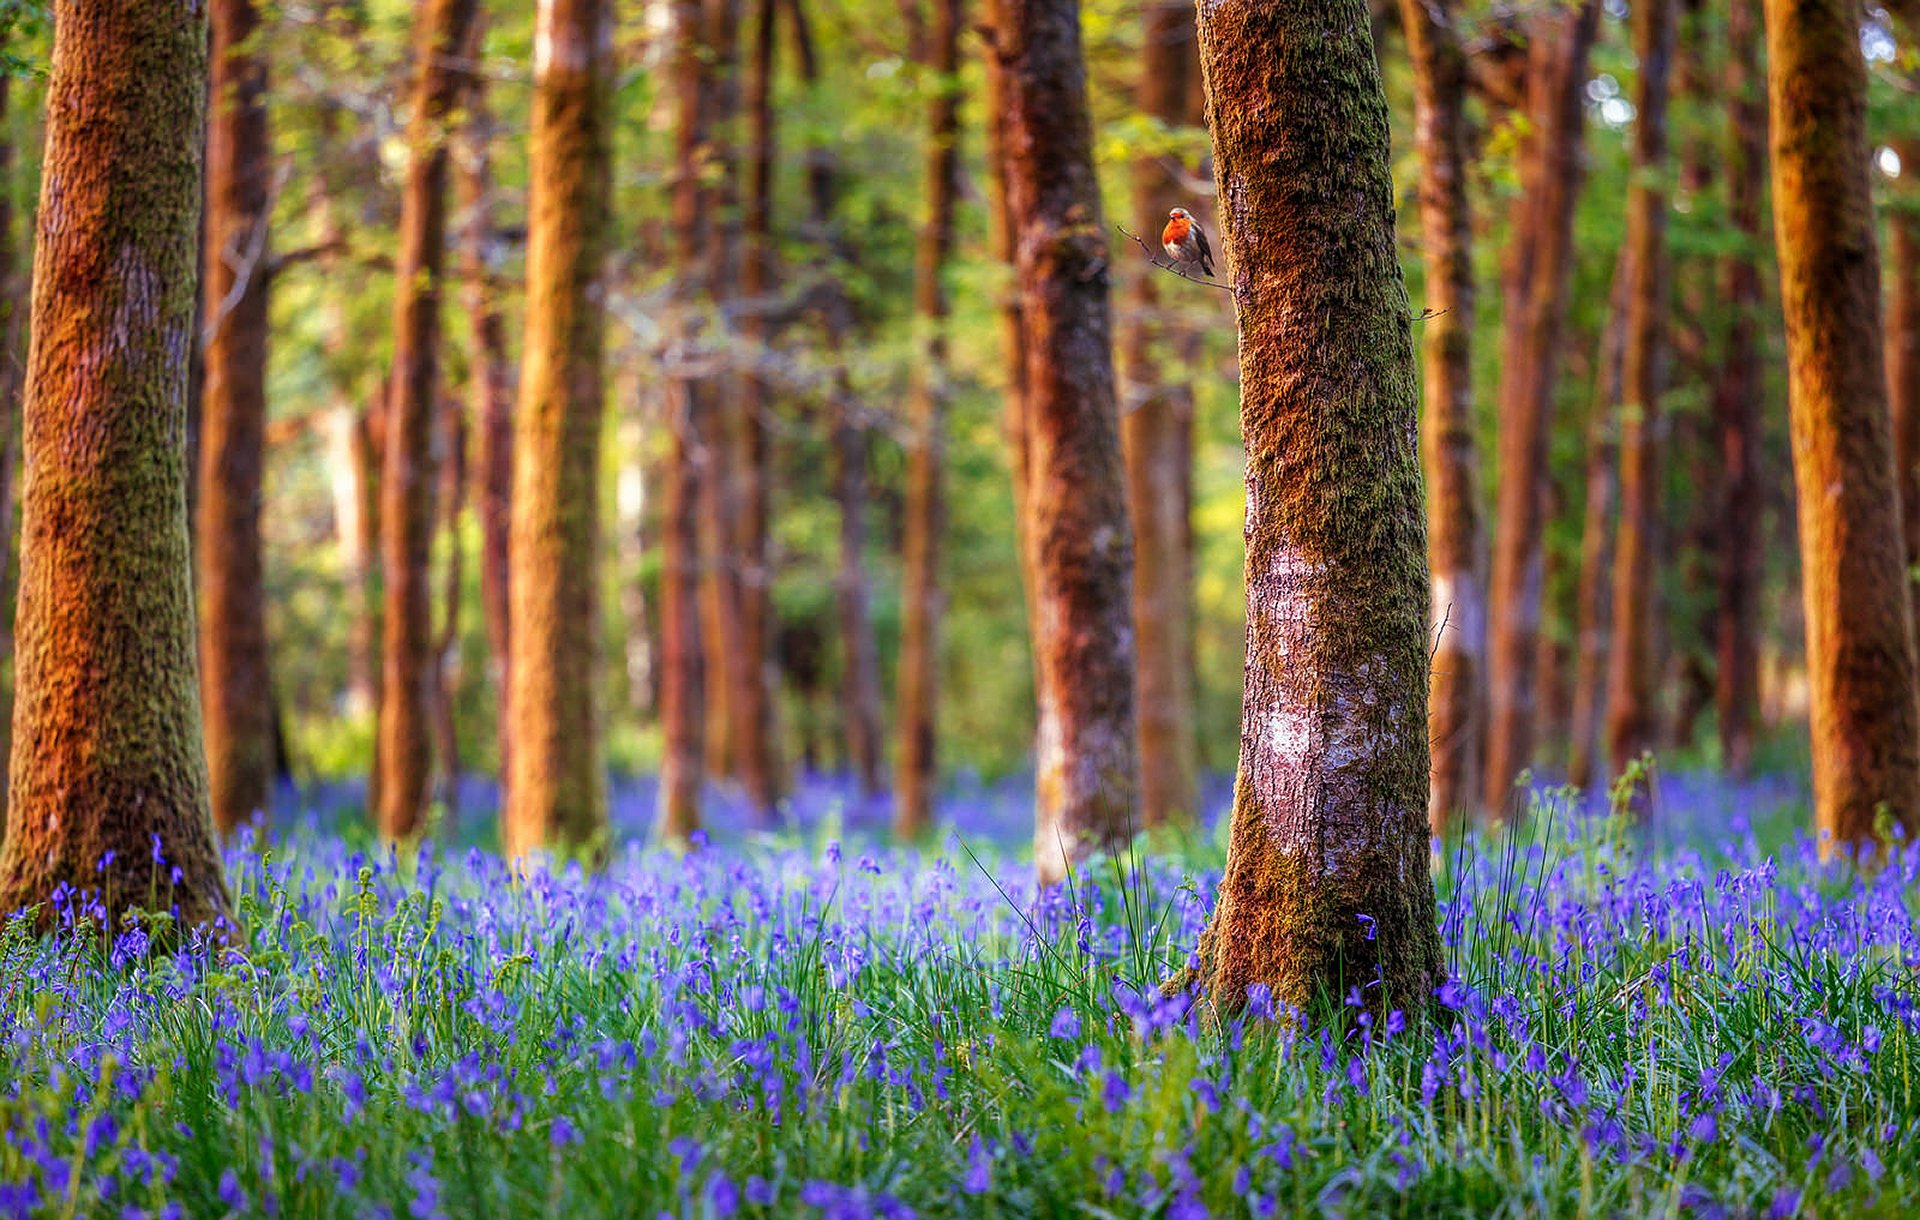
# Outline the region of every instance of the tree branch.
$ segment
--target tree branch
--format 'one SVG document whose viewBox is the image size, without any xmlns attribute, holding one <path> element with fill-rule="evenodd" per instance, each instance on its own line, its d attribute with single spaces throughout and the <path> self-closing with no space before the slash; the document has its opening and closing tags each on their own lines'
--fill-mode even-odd
<svg viewBox="0 0 1920 1220">
<path fill-rule="evenodd" d="M 1233 289 L 1230 285 L 1209 280 L 1197 278 L 1180 270 L 1177 264 L 1162 261 L 1147 242 L 1124 227 L 1116 224 L 1116 230 L 1141 248 L 1152 265 L 1193 283 L 1231 293 Z"/>
</svg>

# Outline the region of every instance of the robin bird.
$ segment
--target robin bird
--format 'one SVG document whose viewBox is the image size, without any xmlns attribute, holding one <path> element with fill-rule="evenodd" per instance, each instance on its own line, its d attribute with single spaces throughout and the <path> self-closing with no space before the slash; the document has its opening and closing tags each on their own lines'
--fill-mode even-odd
<svg viewBox="0 0 1920 1220">
<path fill-rule="evenodd" d="M 1210 279 L 1214 277 L 1213 257 L 1207 237 L 1201 227 L 1185 208 L 1173 208 L 1162 234 L 1163 248 L 1176 263 L 1197 267 Z"/>
</svg>

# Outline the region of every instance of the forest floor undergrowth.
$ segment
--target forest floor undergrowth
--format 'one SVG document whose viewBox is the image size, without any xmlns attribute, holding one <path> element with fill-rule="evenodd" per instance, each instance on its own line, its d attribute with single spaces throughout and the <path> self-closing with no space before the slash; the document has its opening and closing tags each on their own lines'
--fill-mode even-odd
<svg viewBox="0 0 1920 1220">
<path fill-rule="evenodd" d="M 825 812 L 771 836 L 716 829 L 715 843 L 682 859 L 628 840 L 595 872 L 567 866 L 519 882 L 479 844 L 383 854 L 322 809 L 228 853 L 237 924 L 228 946 L 200 936 L 167 953 L 133 929 L 107 947 L 71 928 L 37 941 L 17 919 L 0 936 L 0 1216 L 1163 1216 L 1910 1215 L 1920 1203 L 1920 847 L 1872 870 L 1819 862 L 1807 839 L 1775 831 L 1797 804 L 1792 784 L 1738 789 L 1684 776 L 1669 785 L 1655 834 L 1547 796 L 1521 831 L 1474 833 L 1435 853 L 1449 971 L 1432 1019 L 1239 1020 L 1220 1028 L 1157 989 L 1198 944 L 1221 861 L 1215 832 L 1133 863 L 1095 862 L 1069 889 L 1036 896 L 1019 863 L 1011 812 L 991 812 L 931 850 L 900 850 Z M 635 835 L 639 797 L 616 798 L 616 830 Z"/>
</svg>

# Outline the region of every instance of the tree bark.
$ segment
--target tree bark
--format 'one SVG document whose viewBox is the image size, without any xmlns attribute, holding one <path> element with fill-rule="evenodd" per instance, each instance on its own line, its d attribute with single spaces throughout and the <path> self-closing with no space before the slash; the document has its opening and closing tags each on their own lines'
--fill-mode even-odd
<svg viewBox="0 0 1920 1220">
<path fill-rule="evenodd" d="M 1855 8 L 1844 0 L 1765 0 L 1773 202 L 1788 350 L 1790 425 L 1796 478 L 1809 677 L 1815 812 L 1822 848 L 1873 842 L 1883 808 L 1910 836 L 1920 829 L 1920 687 L 1916 686 L 1915 632 L 1904 566 L 1898 491 L 1881 340 L 1879 263 L 1868 173 L 1865 72 Z"/>
<path fill-rule="evenodd" d="M 1121 426 L 1136 563 L 1131 602 L 1135 635 L 1142 822 L 1147 827 L 1191 823 L 1198 813 L 1198 742 L 1195 729 L 1195 675 L 1192 669 L 1192 563 L 1190 541 L 1193 386 L 1184 373 L 1167 379 L 1162 362 L 1178 358 L 1191 330 L 1177 321 L 1185 308 L 1163 309 L 1160 294 L 1161 271 L 1142 260 L 1130 276 L 1130 307 L 1120 340 L 1123 385 Z M 1177 0 L 1160 0 L 1146 9 L 1138 107 L 1142 114 L 1175 128 L 1192 120 L 1190 78 L 1198 72 L 1194 6 Z M 1188 202 L 1178 167 L 1154 155 L 1133 165 L 1135 224 L 1156 233 L 1171 209 Z"/>
<path fill-rule="evenodd" d="M 611 188 L 613 10 L 610 0 L 540 0 L 536 17 L 535 86 L 531 136 L 527 319 L 515 436 L 511 563 L 509 715 L 512 743 L 502 842 L 510 859 L 544 849 L 575 851 L 601 846 L 608 828 L 597 681 L 599 652 L 599 459 L 604 408 L 604 282 Z"/>
<path fill-rule="evenodd" d="M 411 110 L 407 131 L 410 158 L 402 207 L 394 308 L 395 346 L 391 387 L 386 405 L 380 516 L 385 602 L 382 637 L 382 680 L 374 779 L 379 831 L 386 840 L 406 840 L 419 832 L 431 771 L 432 630 L 430 552 L 435 520 L 432 434 L 438 405 L 441 283 L 444 265 L 450 121 L 465 93 L 468 72 L 462 60 L 477 0 L 426 0 L 416 15 Z"/>
<path fill-rule="evenodd" d="M 1638 70 L 1625 260 L 1631 271 L 1622 372 L 1620 479 L 1621 512 L 1616 543 L 1612 616 L 1614 640 L 1609 659 L 1607 727 L 1609 765 L 1615 774 L 1657 744 L 1658 718 L 1656 704 L 1661 669 L 1657 646 L 1659 528 L 1663 497 L 1664 412 L 1670 279 L 1666 237 L 1668 150 L 1667 115 L 1676 28 L 1675 0 L 1641 0 L 1633 9 L 1633 39 Z"/>
<path fill-rule="evenodd" d="M 704 771 L 705 675 L 699 599 L 699 509 L 704 453 L 698 431 L 708 410 L 709 382 L 702 368 L 703 321 L 695 310 L 704 289 L 708 221 L 702 207 L 701 162 L 707 137 L 703 22 L 700 0 L 673 0 L 675 46 L 671 84 L 676 100 L 676 167 L 672 201 L 676 259 L 666 430 L 668 439 L 662 512 L 661 705 L 663 748 L 656 836 L 668 844 L 685 845 L 699 828 Z"/>
<path fill-rule="evenodd" d="M 466 504 L 468 479 L 468 425 L 457 397 L 443 397 L 439 426 L 442 454 L 439 517 L 446 542 L 446 563 L 442 574 L 441 617 L 432 651 L 432 726 L 436 795 L 447 825 L 456 821 L 461 760 L 458 745 L 456 698 L 459 675 L 459 619 L 464 562 L 464 547 L 460 527 Z"/>
<path fill-rule="evenodd" d="M 268 217 L 272 152 L 266 112 L 267 64 L 259 48 L 261 20 L 254 0 L 213 0 L 209 7 L 212 35 L 206 151 L 205 266 L 202 279 L 207 334 L 203 354 L 197 542 L 199 637 L 205 741 L 215 825 L 225 836 L 268 809 L 273 778 L 272 707 L 259 515 L 262 488 L 268 337 Z"/>
<path fill-rule="evenodd" d="M 1023 301 L 1028 541 L 1033 553 L 1035 645 L 1039 681 L 1035 856 L 1041 884 L 1060 883 L 1074 865 L 1095 850 L 1120 851 L 1137 828 L 1138 766 L 1130 589 L 1133 562 L 1113 374 L 1108 270 L 1111 264 L 1095 172 L 1077 0 L 1003 0 L 993 38 L 1004 80 L 1007 213 L 1018 219 L 1015 280 Z"/>
<path fill-rule="evenodd" d="M 14 500 L 19 459 L 21 342 L 25 331 L 23 323 L 30 293 L 30 276 L 22 274 L 12 198 L 16 160 L 9 119 L 11 78 L 0 76 L 0 310 L 5 318 L 0 324 L 0 674 L 4 674 L 0 691 L 0 754 L 9 753 L 14 651 L 13 609 L 16 601 L 17 575 L 13 562 Z M 6 817 L 5 785 L 0 784 L 0 843 L 5 839 Z"/>
<path fill-rule="evenodd" d="M 1441 835 L 1458 815 L 1471 815 L 1480 805 L 1486 706 L 1485 677 L 1486 611 L 1484 584 L 1485 544 L 1479 515 L 1478 466 L 1472 407 L 1472 331 L 1476 297 L 1472 261 L 1472 216 L 1468 190 L 1468 142 L 1464 109 L 1468 82 L 1458 6 L 1453 0 L 1401 0 L 1401 14 L 1415 73 L 1416 140 L 1421 166 L 1419 197 L 1428 318 L 1423 324 L 1422 452 L 1428 479 L 1429 559 L 1432 583 L 1431 628 L 1434 632 L 1429 716 L 1433 761 L 1428 812 L 1432 832 Z"/>
<path fill-rule="evenodd" d="M 506 779 L 511 751 L 511 718 L 504 713 L 509 681 L 509 548 L 513 470 L 513 413 L 518 374 L 509 352 L 496 274 L 503 255 L 496 226 L 491 157 L 494 123 L 487 103 L 485 77 L 477 72 L 472 79 L 457 148 L 457 198 L 463 213 L 461 252 L 463 301 L 473 327 L 475 368 L 472 379 L 478 474 L 475 485 L 480 531 L 480 577 L 482 610 L 496 689 L 500 694 L 498 745 L 502 781 Z M 475 46 L 481 41 L 476 20 Z"/>
<path fill-rule="evenodd" d="M 82 910 L 75 898 L 55 908 L 56 890 L 96 892 L 111 930 L 129 909 L 171 910 L 186 925 L 226 916 L 229 904 L 211 816 L 198 693 L 184 442 L 201 192 L 207 29 L 201 8 L 161 0 L 130 0 L 110 5 L 58 0 L 48 88 L 31 341 L 25 387 L 25 487 L 8 835 L 0 854 L 0 911 L 37 905 L 43 930 Z"/>
<path fill-rule="evenodd" d="M 1765 242 L 1763 205 L 1767 167 L 1767 117 L 1760 55 L 1759 0 L 1731 0 L 1727 18 L 1728 44 L 1724 91 L 1731 114 L 1726 175 L 1730 217 L 1740 236 L 1740 247 L 1724 257 L 1720 270 L 1724 304 L 1731 315 L 1713 401 L 1721 469 L 1715 643 L 1716 694 L 1723 765 L 1736 777 L 1744 777 L 1751 767 L 1758 696 L 1759 598 L 1764 566 L 1762 529 L 1767 498 L 1763 465 L 1765 385 L 1761 351 L 1762 289 L 1759 256 Z"/>
<path fill-rule="evenodd" d="M 937 740 L 943 594 L 940 578 L 940 539 L 945 527 L 944 454 L 948 364 L 948 297 L 943 278 L 954 245 L 954 219 L 959 183 L 959 44 L 963 26 L 963 0 L 937 0 L 925 67 L 939 77 L 929 108 L 925 169 L 927 211 L 919 237 L 915 274 L 915 311 L 922 345 L 915 361 L 908 410 L 909 443 L 902 604 L 902 637 L 898 676 L 898 757 L 894 779 L 896 837 L 909 841 L 925 837 L 933 826 L 933 798 L 938 775 Z"/>
<path fill-rule="evenodd" d="M 1388 115 L 1363 0 L 1219 0 L 1199 10 L 1226 268 L 1237 303 L 1248 500 L 1246 574 L 1248 623 L 1241 752 L 1227 862 L 1201 965 L 1209 995 L 1220 1009 L 1237 1012 L 1258 983 L 1280 1004 L 1337 1008 L 1352 984 L 1373 1010 L 1423 1010 L 1443 970 L 1428 856 L 1428 589 L 1410 307 L 1396 259 Z"/>
<path fill-rule="evenodd" d="M 1584 173 L 1584 92 L 1588 55 L 1596 32 L 1598 0 L 1580 0 L 1575 5 L 1545 9 L 1529 22 L 1526 113 L 1530 127 L 1519 148 L 1520 188 L 1509 214 L 1512 234 L 1504 274 L 1505 311 L 1498 407 L 1500 421 L 1497 516 L 1490 590 L 1488 725 L 1484 799 L 1489 812 L 1508 808 L 1517 776 L 1531 761 L 1538 704 L 1535 671 L 1544 583 L 1543 530 L 1549 507 L 1548 448 L 1560 345 L 1572 266 L 1573 215 Z"/>
<path fill-rule="evenodd" d="M 1585 498 L 1576 612 L 1575 673 L 1570 729 L 1568 783 L 1583 790 L 1596 783 L 1596 763 L 1604 765 L 1607 678 L 1612 635 L 1611 579 L 1614 568 L 1614 537 L 1617 500 L 1619 422 L 1627 328 L 1627 299 L 1633 278 L 1628 246 L 1623 245 L 1614 269 L 1606 325 L 1602 333 L 1586 439 Z"/>
</svg>

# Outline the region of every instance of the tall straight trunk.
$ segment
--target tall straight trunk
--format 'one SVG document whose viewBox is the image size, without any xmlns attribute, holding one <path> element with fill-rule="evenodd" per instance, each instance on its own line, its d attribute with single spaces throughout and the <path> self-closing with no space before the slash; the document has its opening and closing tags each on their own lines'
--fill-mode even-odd
<svg viewBox="0 0 1920 1220">
<path fill-rule="evenodd" d="M 1584 175 L 1584 94 L 1588 56 L 1596 31 L 1599 0 L 1578 0 L 1577 4 L 1544 8 L 1529 21 L 1526 114 L 1530 126 L 1519 151 L 1520 190 L 1509 213 L 1512 233 L 1504 274 L 1505 312 L 1501 344 L 1497 516 L 1490 587 L 1488 722 L 1484 801 L 1489 811 L 1507 808 L 1517 775 L 1531 762 L 1538 705 L 1535 672 L 1544 585 L 1543 531 L 1549 508 L 1548 457 L 1561 339 L 1573 260 L 1573 214 Z"/>
<path fill-rule="evenodd" d="M 12 609 L 15 601 L 16 575 L 13 563 L 14 499 L 18 458 L 20 345 L 24 332 L 23 322 L 29 295 L 21 267 L 12 200 L 16 161 L 10 129 L 10 78 L 0 73 L 0 315 L 5 319 L 0 322 L 0 676 L 0 750 L 0 755 L 10 751 L 13 642 Z M 5 785 L 0 784 L 0 841 L 4 841 L 6 822 Z"/>
<path fill-rule="evenodd" d="M 468 425 L 457 398 L 443 397 L 439 423 L 442 457 L 438 516 L 446 542 L 446 557 L 441 586 L 441 617 L 432 651 L 432 725 L 436 797 L 449 824 L 458 820 L 457 800 L 461 763 L 459 755 L 455 695 L 458 684 L 458 642 L 465 551 L 460 526 L 466 505 L 468 481 Z"/>
<path fill-rule="evenodd" d="M 1657 646 L 1659 519 L 1664 498 L 1662 461 L 1670 281 L 1666 236 L 1668 153 L 1667 114 L 1676 25 L 1675 0 L 1641 0 L 1633 9 L 1633 33 L 1638 72 L 1625 258 L 1631 269 L 1622 375 L 1620 478 L 1621 509 L 1615 553 L 1612 619 L 1615 637 L 1609 658 L 1607 728 L 1609 764 L 1616 774 L 1657 742 L 1660 667 Z"/>
<path fill-rule="evenodd" d="M 927 204 L 917 250 L 915 276 L 915 311 L 922 333 L 910 391 L 908 469 L 902 600 L 902 638 L 897 681 L 898 754 L 895 773 L 895 834 L 904 841 L 921 838 L 931 830 L 938 768 L 937 751 L 941 624 L 944 601 L 940 577 L 940 539 L 945 527 L 944 458 L 949 303 L 943 277 L 954 245 L 954 217 L 959 184 L 959 45 L 963 27 L 963 0 L 937 0 L 925 65 L 940 78 L 929 107 L 925 174 Z"/>
<path fill-rule="evenodd" d="M 1790 416 L 1802 557 L 1816 821 L 1823 847 L 1873 842 L 1881 809 L 1912 835 L 1920 829 L 1920 686 L 1916 685 L 1915 632 L 1903 552 L 1897 480 L 1881 339 L 1879 263 L 1868 173 L 1866 75 L 1855 8 L 1844 0 L 1765 0 L 1774 217 L 1787 336 Z"/>
<path fill-rule="evenodd" d="M 661 714 L 663 745 L 656 835 L 663 842 L 685 845 L 699 828 L 704 771 L 705 675 L 699 599 L 699 507 L 703 452 L 698 430 L 710 409 L 711 386 L 701 369 L 703 325 L 695 310 L 704 289 L 708 220 L 702 207 L 701 160 L 707 137 L 705 41 L 700 0 L 673 0 L 674 46 L 671 87 L 675 95 L 676 167 L 673 194 L 675 276 L 666 427 L 668 446 L 662 520 L 661 665 Z"/>
<path fill-rule="evenodd" d="M 1428 811 L 1431 830 L 1441 834 L 1456 816 L 1475 812 L 1482 798 L 1480 767 L 1484 745 L 1486 617 L 1483 538 L 1478 505 L 1478 466 L 1472 406 L 1472 332 L 1475 303 L 1465 101 L 1468 81 L 1458 6 L 1453 0 L 1401 0 L 1401 14 L 1415 73 L 1416 141 L 1421 163 L 1419 197 L 1426 290 L 1423 353 L 1422 455 L 1428 480 L 1429 558 L 1432 586 L 1430 630 L 1434 632 L 1429 722 L 1433 761 Z"/>
<path fill-rule="evenodd" d="M 1184 372 L 1168 379 L 1162 362 L 1179 358 L 1190 329 L 1173 320 L 1199 304 L 1186 286 L 1170 280 L 1188 299 L 1163 308 L 1159 286 L 1164 274 L 1142 260 L 1130 276 L 1130 306 L 1120 339 L 1123 390 L 1121 426 L 1136 563 L 1131 602 L 1135 634 L 1142 821 L 1148 828 L 1191 821 L 1198 812 L 1198 743 L 1195 727 L 1195 676 L 1190 665 L 1192 640 L 1189 472 L 1192 461 L 1193 386 Z M 1146 9 L 1138 104 L 1141 113 L 1174 127 L 1189 121 L 1190 78 L 1198 69 L 1193 4 L 1160 0 Z M 1162 156 L 1144 157 L 1133 166 L 1135 224 L 1155 233 L 1171 209 L 1188 202 L 1178 168 Z"/>
<path fill-rule="evenodd" d="M 1762 526 L 1767 494 L 1763 469 L 1765 384 L 1760 351 L 1762 290 L 1759 255 L 1765 241 L 1763 205 L 1767 167 L 1767 118 L 1760 55 L 1759 0 L 1730 0 L 1724 92 L 1731 114 L 1726 167 L 1729 216 L 1740 236 L 1740 246 L 1723 258 L 1720 270 L 1724 306 L 1730 315 L 1713 402 L 1721 471 L 1717 550 L 1719 560 L 1715 630 L 1715 693 L 1724 766 L 1736 776 L 1745 776 L 1751 765 L 1758 697 L 1759 595 L 1764 566 Z"/>
<path fill-rule="evenodd" d="M 1201 7 L 1199 25 L 1228 278 L 1236 296 L 1247 477 L 1247 644 L 1240 761 L 1226 867 L 1200 967 L 1214 1005 L 1237 1012 L 1257 983 L 1278 1003 L 1336 1010 L 1357 981 L 1370 1009 L 1424 1009 L 1443 968 L 1428 862 L 1428 586 L 1410 306 L 1396 258 L 1388 114 L 1363 0 L 1221 0 Z"/>
<path fill-rule="evenodd" d="M 184 442 L 201 192 L 207 29 L 201 7 L 164 0 L 127 0 L 109 5 L 57 0 L 48 86 L 29 356 L 24 397 L 25 486 L 8 832 L 0 854 L 0 911 L 39 904 L 39 925 L 49 929 L 79 903 L 58 891 L 97 892 L 112 932 L 131 908 L 171 910 L 184 925 L 226 916 L 229 902 L 212 824 L 198 693 Z"/>
<path fill-rule="evenodd" d="M 478 0 L 427 0 L 416 13 L 413 75 L 407 136 L 410 158 L 402 204 L 394 308 L 395 344 L 393 370 L 385 413 L 380 517 L 385 603 L 382 636 L 382 674 L 374 784 L 379 832 L 387 840 L 407 839 L 418 832 L 427 797 L 432 755 L 430 732 L 433 640 L 429 560 L 433 530 L 435 478 L 432 441 L 439 389 L 440 304 L 445 247 L 449 123 L 464 95 L 468 73 L 462 62 Z"/>
<path fill-rule="evenodd" d="M 513 467 L 513 410 L 518 372 L 509 353 L 496 269 L 500 259 L 490 152 L 495 127 L 487 103 L 484 74 L 475 73 L 466 101 L 466 118 L 458 137 L 456 163 L 457 198 L 463 217 L 460 265 L 463 301 L 473 332 L 472 414 L 477 435 L 477 476 L 474 489 L 480 528 L 479 564 L 482 613 L 500 706 L 498 740 L 501 777 L 506 777 L 511 749 L 510 719 L 505 713 L 505 698 L 509 683 L 509 548 Z M 478 20 L 472 40 L 477 48 L 481 41 Z"/>
<path fill-rule="evenodd" d="M 737 571 L 734 586 L 739 608 L 738 706 L 730 726 L 736 775 L 760 821 L 772 822 L 782 790 L 782 767 L 777 745 L 775 712 L 778 674 L 771 657 L 773 625 L 770 513 L 772 481 L 768 383 L 759 366 L 774 335 L 769 317 L 774 287 L 773 186 L 775 148 L 774 77 L 777 18 L 777 0 L 754 0 L 754 38 L 747 90 L 748 141 L 740 279 L 740 329 L 750 362 L 737 381 L 738 404 L 730 444 L 736 491 L 735 540 L 729 552 Z"/>
<path fill-rule="evenodd" d="M 515 436 L 511 563 L 509 715 L 513 745 L 503 818 L 503 847 L 511 859 L 543 849 L 579 850 L 597 845 L 607 834 L 607 802 L 597 685 L 599 629 L 599 460 L 605 404 L 603 359 L 605 272 L 611 197 L 612 0 L 540 0 L 536 13 L 536 55 L 531 140 L 527 278 L 528 305 Z"/>
<path fill-rule="evenodd" d="M 1033 614 L 1039 685 L 1035 857 L 1041 884 L 1063 881 L 1071 867 L 1095 849 L 1120 850 L 1137 827 L 1138 766 L 1130 589 L 1133 564 L 1113 374 L 1108 269 L 1111 264 L 1095 172 L 1077 0 L 1004 0 L 993 36 L 1004 79 L 1004 145 L 1008 214 L 1019 219 L 1015 277 L 1023 302 L 1027 432 L 1026 517 L 1033 564 Z"/>
<path fill-rule="evenodd" d="M 212 34 L 206 150 L 206 202 L 202 309 L 207 331 L 203 356 L 197 542 L 199 637 L 205 741 L 215 825 L 225 835 L 267 810 L 271 794 L 274 758 L 264 579 L 259 516 L 263 474 L 268 336 L 268 217 L 272 152 L 266 112 L 267 65 L 260 48 L 261 20 L 254 0 L 213 0 L 209 6 Z"/>
<path fill-rule="evenodd" d="M 1891 145 L 1902 164 L 1900 189 L 1889 212 L 1890 239 L 1889 274 L 1892 280 L 1886 331 L 1886 357 L 1905 525 L 1907 570 L 1920 569 L 1920 192 L 1909 184 L 1920 175 L 1920 137 L 1903 137 Z"/>
<path fill-rule="evenodd" d="M 1576 788 L 1587 789 L 1596 782 L 1596 764 L 1604 765 L 1607 678 L 1612 639 L 1612 580 L 1618 486 L 1619 420 L 1627 329 L 1627 301 L 1633 278 L 1628 246 L 1623 246 L 1616 260 L 1608 306 L 1608 321 L 1603 329 L 1587 429 L 1581 563 L 1576 598 L 1575 675 L 1569 733 L 1568 782 Z"/>
</svg>

